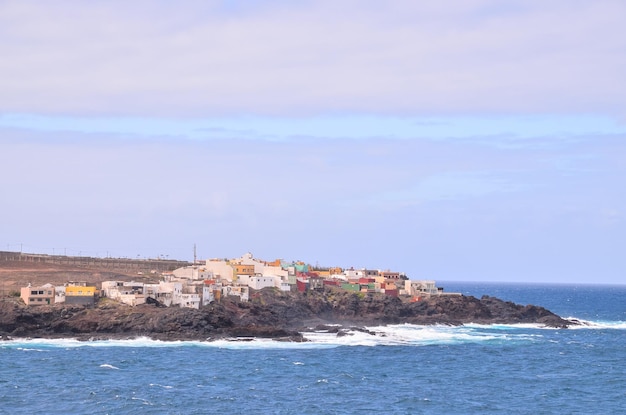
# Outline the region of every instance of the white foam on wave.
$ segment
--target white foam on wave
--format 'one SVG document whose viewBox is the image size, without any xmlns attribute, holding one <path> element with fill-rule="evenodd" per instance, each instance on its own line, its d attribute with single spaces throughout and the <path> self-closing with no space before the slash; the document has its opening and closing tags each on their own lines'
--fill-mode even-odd
<svg viewBox="0 0 626 415">
<path fill-rule="evenodd" d="M 574 317 L 568 317 L 564 319 L 573 322 L 581 323 L 578 325 L 573 325 L 569 326 L 570 329 L 574 329 L 578 330 L 583 329 L 603 329 L 626 330 L 626 321 L 593 321 L 581 319 Z"/>
<path fill-rule="evenodd" d="M 29 348 L 17 347 L 17 350 L 29 352 L 33 351 L 36 352 L 45 352 L 46 350 L 35 348 Z"/>
<path fill-rule="evenodd" d="M 271 339 L 239 338 L 223 339 L 211 341 L 165 341 L 155 340 L 145 337 L 122 340 L 104 340 L 82 341 L 75 339 L 14 339 L 1 342 L 0 347 L 13 348 L 20 350 L 47 351 L 53 349 L 100 348 L 122 347 L 129 348 L 161 348 L 194 347 L 240 350 L 251 349 L 263 349 L 324 348 L 328 345 L 320 345 L 308 342 L 299 342 L 276 341 Z"/>
<path fill-rule="evenodd" d="M 406 324 L 373 327 L 367 327 L 363 330 L 341 330 L 342 336 L 324 331 L 302 333 L 307 342 L 276 341 L 271 339 L 255 339 L 251 338 L 225 339 L 210 341 L 165 341 L 153 340 L 147 337 L 123 340 L 104 340 L 82 341 L 74 339 L 15 339 L 0 342 L 0 347 L 28 351 L 44 352 L 56 348 L 70 349 L 86 347 L 104 347 L 149 348 L 194 347 L 237 350 L 260 349 L 319 349 L 346 346 L 416 346 L 440 344 L 444 345 L 470 343 L 525 341 L 534 341 L 542 336 L 535 330 L 556 330 L 556 329 L 537 324 L 497 324 L 493 325 L 469 324 L 458 326 L 425 326 Z M 566 320 L 581 322 L 579 326 L 573 325 L 569 329 L 626 329 L 626 321 L 588 321 L 571 317 Z"/>
<path fill-rule="evenodd" d="M 463 327 L 476 328 L 482 329 L 497 330 L 507 330 L 528 329 L 557 330 L 557 328 L 535 323 L 526 323 L 504 324 L 484 324 L 472 323 L 468 323 L 463 325 Z"/>
<path fill-rule="evenodd" d="M 154 387 L 160 387 L 164 389 L 173 389 L 173 386 L 168 385 L 164 385 L 151 383 L 149 386 Z"/>
<path fill-rule="evenodd" d="M 247 339 L 243 341 L 240 339 L 224 339 L 203 343 L 207 347 L 214 347 L 222 349 L 238 350 L 257 349 L 315 349 L 333 347 L 335 346 L 333 345 L 320 344 L 312 342 L 299 342 L 277 341 L 270 339 Z"/>
<path fill-rule="evenodd" d="M 493 342 L 510 341 L 533 341 L 536 336 L 523 333 L 516 334 L 488 331 L 481 327 L 455 326 L 422 326 L 407 324 L 376 327 L 367 327 L 367 332 L 359 330 L 347 331 L 342 337 L 334 334 L 321 332 L 311 333 L 304 333 L 307 339 L 316 343 L 340 345 L 345 346 L 409 346 L 442 345 Z"/>
<path fill-rule="evenodd" d="M 123 340 L 97 340 L 83 341 L 71 338 L 59 339 L 45 339 L 41 338 L 33 339 L 16 339 L 4 341 L 0 344 L 1 346 L 12 347 L 18 349 L 24 349 L 29 348 L 40 351 L 45 351 L 49 349 L 60 348 L 68 349 L 85 347 L 172 347 L 186 343 L 190 344 L 194 342 L 169 342 L 153 340 L 146 337 Z"/>
<path fill-rule="evenodd" d="M 98 367 L 104 368 L 116 370 L 120 370 L 119 368 L 110 364 L 102 364 Z"/>
</svg>

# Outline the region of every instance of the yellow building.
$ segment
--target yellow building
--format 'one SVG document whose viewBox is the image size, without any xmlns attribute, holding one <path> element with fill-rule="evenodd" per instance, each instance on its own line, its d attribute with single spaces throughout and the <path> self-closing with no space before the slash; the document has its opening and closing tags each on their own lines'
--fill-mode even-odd
<svg viewBox="0 0 626 415">
<path fill-rule="evenodd" d="M 97 291 L 96 286 L 76 285 L 68 285 L 65 289 L 65 298 L 67 304 L 72 304 L 93 305 L 95 302 Z"/>
<path fill-rule="evenodd" d="M 343 273 L 343 269 L 339 267 L 333 267 L 329 268 L 329 273 L 332 275 L 338 275 Z"/>
</svg>

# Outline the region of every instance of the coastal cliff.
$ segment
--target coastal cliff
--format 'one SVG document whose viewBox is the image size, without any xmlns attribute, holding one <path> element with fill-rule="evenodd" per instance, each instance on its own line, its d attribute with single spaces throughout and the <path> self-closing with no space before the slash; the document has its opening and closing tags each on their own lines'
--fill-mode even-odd
<svg viewBox="0 0 626 415">
<path fill-rule="evenodd" d="M 0 334 L 3 338 L 16 337 L 69 337 L 83 339 L 129 338 L 143 336 L 163 340 L 207 340 L 230 337 L 251 337 L 272 338 L 293 341 L 303 341 L 302 332 L 326 325 L 357 326 L 372 326 L 404 323 L 426 325 L 438 324 L 457 325 L 468 323 L 493 324 L 535 323 L 551 327 L 565 328 L 574 323 L 563 319 L 543 307 L 517 304 L 486 296 L 479 299 L 469 296 L 435 296 L 416 302 L 407 302 L 397 298 L 382 295 L 362 296 L 349 292 L 301 293 L 282 293 L 269 288 L 256 293 L 251 302 L 240 302 L 228 297 L 197 310 L 177 307 L 163 307 L 158 304 L 145 304 L 133 307 L 102 298 L 95 307 L 60 305 L 27 307 L 15 299 L 0 299 Z"/>
</svg>

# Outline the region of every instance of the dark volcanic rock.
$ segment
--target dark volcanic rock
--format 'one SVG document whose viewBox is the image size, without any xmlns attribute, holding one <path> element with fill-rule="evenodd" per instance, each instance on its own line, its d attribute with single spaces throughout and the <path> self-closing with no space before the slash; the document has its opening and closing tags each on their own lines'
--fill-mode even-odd
<svg viewBox="0 0 626 415">
<path fill-rule="evenodd" d="M 530 305 L 524 306 L 486 296 L 480 299 L 463 296 L 435 296 L 419 302 L 406 302 L 398 298 L 381 295 L 364 295 L 342 291 L 319 293 L 282 293 L 269 289 L 254 293 L 250 302 L 244 303 L 227 298 L 198 310 L 175 307 L 162 307 L 157 304 L 148 304 L 132 307 L 104 299 L 95 307 L 61 305 L 28 307 L 16 299 L 0 299 L 0 336 L 32 337 L 123 338 L 143 336 L 164 340 L 203 340 L 230 337 L 249 338 L 260 337 L 302 342 L 301 332 L 309 327 L 325 327 L 338 333 L 342 331 L 335 326 L 323 326 L 329 324 L 370 326 L 399 323 L 425 324 L 502 323 L 537 323 L 553 327 L 566 327 L 576 323 L 565 320 L 542 307 Z"/>
</svg>

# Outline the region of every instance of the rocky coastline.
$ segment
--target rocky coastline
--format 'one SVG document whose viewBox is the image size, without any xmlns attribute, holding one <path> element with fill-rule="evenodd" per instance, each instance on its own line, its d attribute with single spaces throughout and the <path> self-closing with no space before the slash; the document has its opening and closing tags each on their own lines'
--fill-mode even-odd
<svg viewBox="0 0 626 415">
<path fill-rule="evenodd" d="M 361 295 L 349 292 L 297 293 L 282 293 L 272 289 L 265 289 L 256 293 L 250 302 L 240 302 L 228 297 L 197 310 L 177 307 L 165 307 L 155 303 L 132 307 L 103 298 L 93 307 L 62 305 L 27 307 L 17 298 L 0 298 L 0 338 L 75 338 L 80 340 L 107 339 L 129 339 L 140 337 L 169 341 L 264 338 L 287 341 L 304 341 L 303 332 L 330 328 L 341 335 L 344 328 L 359 328 L 403 323 L 423 325 L 459 325 L 468 323 L 489 324 L 506 324 L 533 323 L 556 328 L 566 328 L 577 323 L 562 318 L 543 307 L 532 305 L 521 305 L 486 296 L 479 299 L 471 296 L 434 296 L 414 303 L 383 295 Z"/>
</svg>

